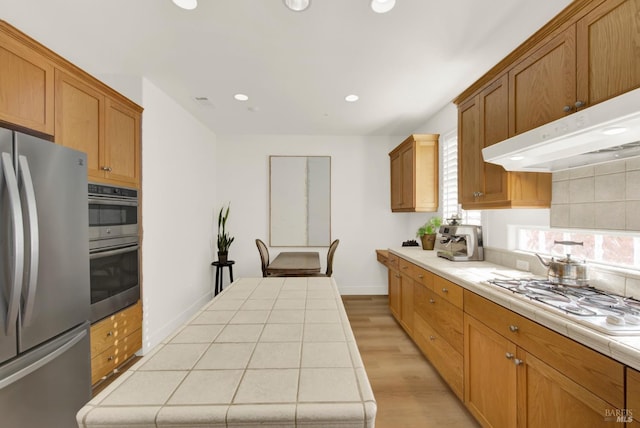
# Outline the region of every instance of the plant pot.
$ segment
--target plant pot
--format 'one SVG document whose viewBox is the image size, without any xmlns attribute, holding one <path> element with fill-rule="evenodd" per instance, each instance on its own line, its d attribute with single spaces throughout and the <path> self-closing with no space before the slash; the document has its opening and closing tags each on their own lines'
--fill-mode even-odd
<svg viewBox="0 0 640 428">
<path fill-rule="evenodd" d="M 422 246 L 423 250 L 433 250 L 435 244 L 436 234 L 426 234 L 419 237 L 421 238 Z"/>
<path fill-rule="evenodd" d="M 226 263 L 228 259 L 228 253 L 226 252 L 218 252 L 218 261 L 221 263 Z"/>
</svg>

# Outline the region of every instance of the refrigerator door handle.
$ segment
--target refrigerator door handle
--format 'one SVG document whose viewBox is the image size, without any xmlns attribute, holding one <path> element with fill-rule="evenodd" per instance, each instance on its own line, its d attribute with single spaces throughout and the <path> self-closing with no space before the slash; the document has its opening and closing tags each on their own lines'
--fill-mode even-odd
<svg viewBox="0 0 640 428">
<path fill-rule="evenodd" d="M 33 182 L 27 158 L 21 154 L 18 159 L 19 168 L 19 173 L 21 177 L 26 201 L 27 223 L 29 234 L 29 246 L 30 252 L 28 273 L 27 274 L 27 287 L 25 291 L 26 298 L 24 300 L 24 311 L 22 314 L 22 322 L 24 326 L 29 326 L 32 318 L 37 286 L 39 262 L 39 232 L 37 208 Z"/>
<path fill-rule="evenodd" d="M 0 378 L 0 390 L 5 388 L 25 377 L 51 362 L 69 350 L 84 338 L 87 334 L 87 329 L 85 328 L 70 339 L 65 343 L 35 361 L 31 362 L 7 376 Z"/>
<path fill-rule="evenodd" d="M 11 283 L 8 292 L 7 301 L 8 307 L 7 312 L 6 335 L 14 334 L 16 326 L 20 301 L 20 288 L 22 283 L 24 260 L 24 231 L 17 180 L 14 169 L 12 165 L 12 159 L 9 153 L 3 151 L 2 156 L 2 168 L 4 177 L 7 184 L 7 191 L 9 199 L 9 208 L 12 216 L 13 234 L 13 270 Z"/>
</svg>

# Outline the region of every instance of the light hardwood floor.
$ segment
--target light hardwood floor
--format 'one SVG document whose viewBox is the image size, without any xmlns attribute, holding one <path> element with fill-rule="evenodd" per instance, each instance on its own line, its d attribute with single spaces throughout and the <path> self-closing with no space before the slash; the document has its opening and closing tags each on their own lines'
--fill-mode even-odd
<svg viewBox="0 0 640 428">
<path fill-rule="evenodd" d="M 388 309 L 388 296 L 343 296 L 343 302 L 353 330 L 377 403 L 376 428 L 388 428 L 469 427 L 479 427 L 474 419 L 395 320 Z"/>
</svg>

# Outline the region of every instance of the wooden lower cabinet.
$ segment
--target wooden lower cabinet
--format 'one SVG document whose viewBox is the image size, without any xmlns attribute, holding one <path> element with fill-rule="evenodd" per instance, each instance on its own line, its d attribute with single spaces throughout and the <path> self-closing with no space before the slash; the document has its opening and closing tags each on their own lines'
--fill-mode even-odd
<svg viewBox="0 0 640 428">
<path fill-rule="evenodd" d="M 389 304 L 390 310 L 396 319 L 400 319 L 401 315 L 401 276 L 397 270 L 388 269 L 388 292 Z"/>
<path fill-rule="evenodd" d="M 640 427 L 640 372 L 628 367 L 626 369 L 626 403 L 625 412 L 615 416 L 619 416 L 630 422 L 629 426 L 636 428 Z"/>
<path fill-rule="evenodd" d="M 473 293 L 465 291 L 464 342 L 465 380 L 465 403 L 474 416 L 485 426 L 490 427 L 556 427 L 614 426 L 615 420 L 608 420 L 608 415 L 624 407 L 624 366 L 617 362 L 516 314 Z"/>
<path fill-rule="evenodd" d="M 91 351 L 92 385 L 104 377 L 108 375 L 134 355 L 142 346 L 142 304 L 139 302 L 111 316 L 96 323 L 91 326 Z"/>
<path fill-rule="evenodd" d="M 463 400 L 464 385 L 463 380 L 463 314 L 461 309 L 454 306 L 437 295 L 426 286 L 414 282 L 414 320 L 413 339 L 424 354 L 459 398 Z"/>
<path fill-rule="evenodd" d="M 414 280 L 410 277 L 401 273 L 400 285 L 401 291 L 401 312 L 399 322 L 407 332 L 411 335 L 413 331 L 414 307 Z"/>
</svg>

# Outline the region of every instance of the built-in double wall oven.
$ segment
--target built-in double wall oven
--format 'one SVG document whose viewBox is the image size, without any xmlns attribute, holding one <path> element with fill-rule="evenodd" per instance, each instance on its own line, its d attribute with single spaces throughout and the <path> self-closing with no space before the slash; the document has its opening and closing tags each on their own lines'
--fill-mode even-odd
<svg viewBox="0 0 640 428">
<path fill-rule="evenodd" d="M 138 214 L 138 190 L 91 183 L 88 186 L 90 269 L 91 321 L 94 322 L 106 317 L 138 301 L 140 297 Z"/>
</svg>

